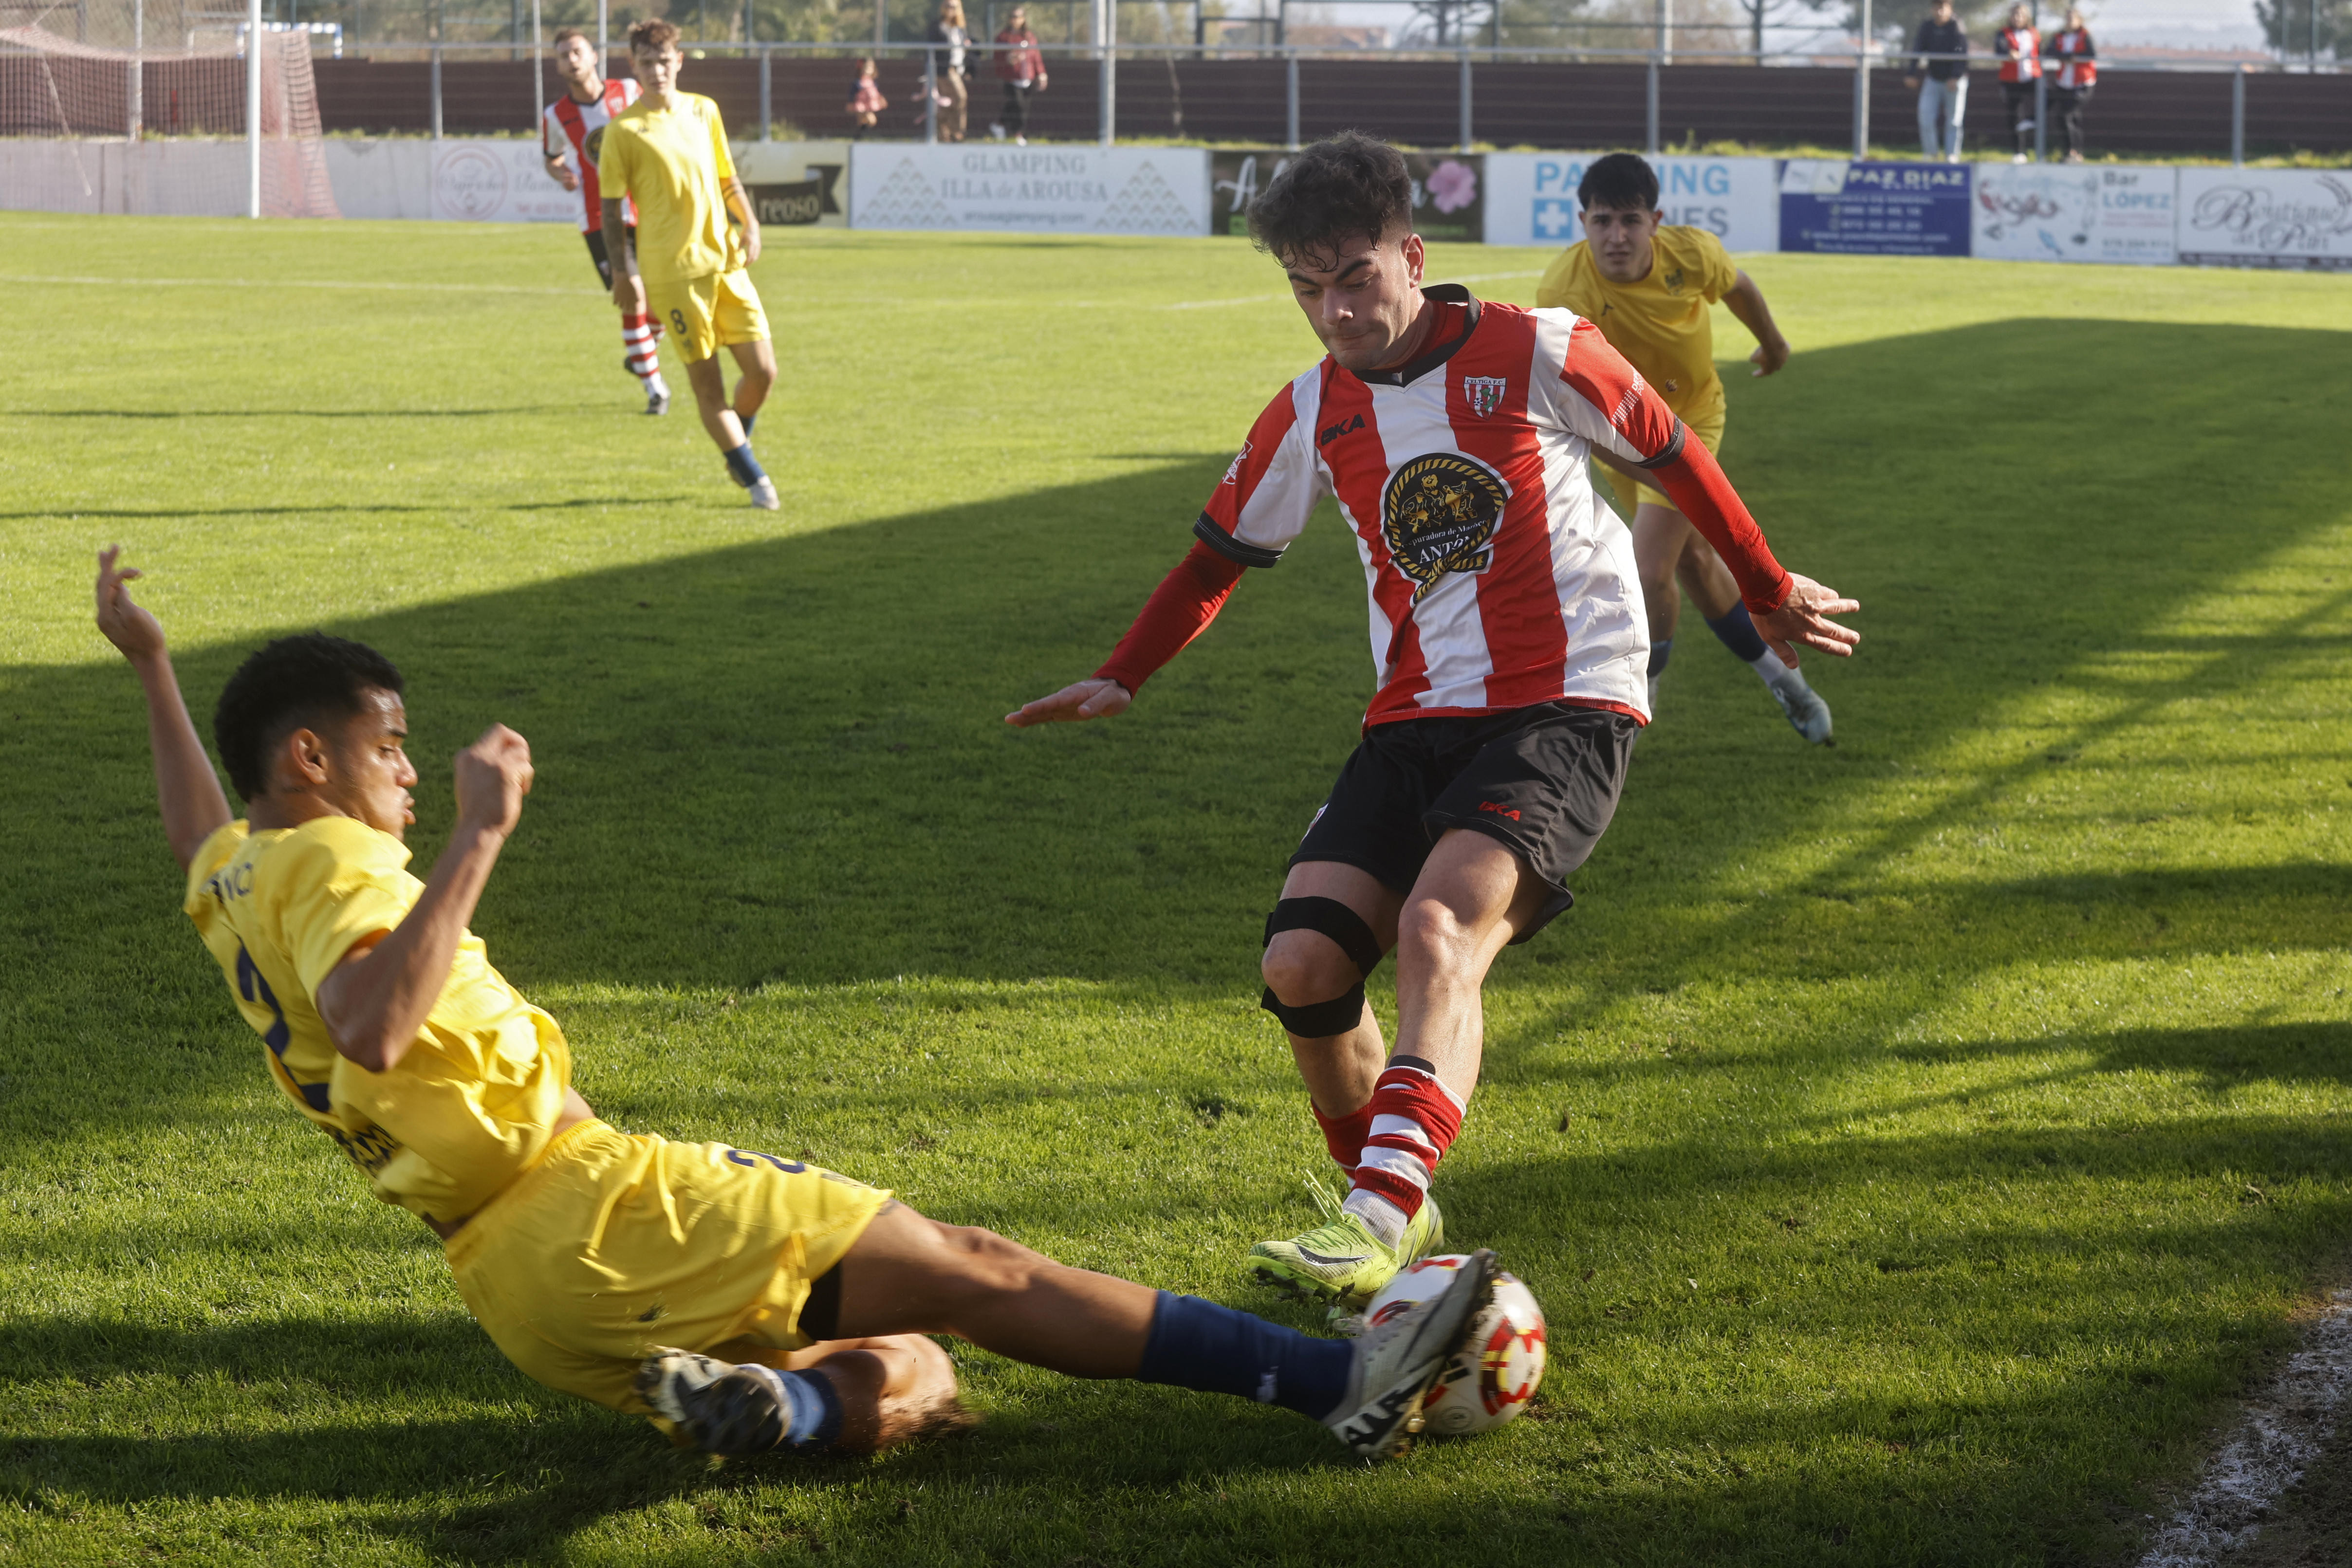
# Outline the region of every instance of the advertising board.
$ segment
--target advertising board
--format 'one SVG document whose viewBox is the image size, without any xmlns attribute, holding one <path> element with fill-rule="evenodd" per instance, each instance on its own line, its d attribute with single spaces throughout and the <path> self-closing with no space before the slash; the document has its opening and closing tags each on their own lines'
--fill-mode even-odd
<svg viewBox="0 0 2352 1568">
<path fill-rule="evenodd" d="M 1970 253 L 1970 164 L 1856 162 L 1790 159 L 1783 166 L 1780 183 L 1780 248 L 1785 251 L 1837 254 L 1964 256 Z"/>
<path fill-rule="evenodd" d="M 1412 183 L 1415 230 L 1428 240 L 1481 242 L 1490 220 L 1485 166 L 1490 155 L 1443 152 L 1404 152 Z M 1216 149 L 1212 155 L 1209 232 L 1217 235 L 1246 235 L 1245 207 L 1287 162 L 1287 152 L 1272 148 Z"/>
<path fill-rule="evenodd" d="M 740 176 L 762 226 L 845 226 L 848 221 L 845 183 L 851 144 L 846 141 L 751 141 L 732 145 L 731 152 Z"/>
<path fill-rule="evenodd" d="M 850 162 L 850 222 L 857 228 L 1200 235 L 1208 232 L 1208 154 L 1199 147 L 1105 148 L 1070 144 L 1024 148 L 996 143 L 925 144 L 866 142 L 856 145 Z"/>
<path fill-rule="evenodd" d="M 2179 172 L 2178 259 L 2184 264 L 2352 271 L 2352 171 L 2184 168 Z"/>
<path fill-rule="evenodd" d="M 1972 201 L 1972 254 L 1998 259 L 2168 265 L 2174 260 L 2178 171 L 2171 168 L 2097 165 L 2011 165 L 1988 163 L 1976 166 Z"/>
<path fill-rule="evenodd" d="M 1780 204 L 1777 160 L 1754 158 L 1656 157 L 1649 160 L 1660 178 L 1662 222 L 1706 228 L 1734 252 L 1774 251 L 1780 248 Z M 1498 153 L 1486 155 L 1486 237 L 1488 244 L 1565 246 L 1581 238 L 1577 192 L 1588 164 L 1598 153 Z"/>
</svg>

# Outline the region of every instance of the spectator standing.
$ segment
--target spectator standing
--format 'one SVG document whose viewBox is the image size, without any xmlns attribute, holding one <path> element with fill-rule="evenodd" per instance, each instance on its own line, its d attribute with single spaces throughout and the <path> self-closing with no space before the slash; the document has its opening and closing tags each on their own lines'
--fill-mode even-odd
<svg viewBox="0 0 2352 1568">
<path fill-rule="evenodd" d="M 966 78 L 968 47 L 971 41 L 961 0 L 944 0 L 929 33 L 929 41 L 939 48 L 934 57 L 937 90 L 946 100 L 940 109 L 938 134 L 942 141 L 961 141 L 968 127 L 969 92 Z"/>
<path fill-rule="evenodd" d="M 2011 5 L 2006 25 L 1995 37 L 1994 52 L 2000 62 L 1999 71 L 2007 110 L 2014 129 L 2013 163 L 2031 162 L 2036 120 L 2035 108 L 2036 88 L 2041 73 L 2041 39 L 2033 25 L 2031 6 L 2021 3 Z"/>
<path fill-rule="evenodd" d="M 873 58 L 859 61 L 859 78 L 852 98 L 845 108 L 855 122 L 852 140 L 861 140 L 865 132 L 876 126 L 879 114 L 887 109 L 889 103 L 878 86 L 878 66 Z"/>
<path fill-rule="evenodd" d="M 1025 128 L 1032 91 L 1043 92 L 1047 87 L 1047 75 L 1038 38 L 1029 26 L 1025 6 L 1017 6 L 1011 12 L 1006 27 L 995 36 L 994 70 L 1003 85 L 1003 101 L 1001 122 L 992 126 L 992 134 L 1001 141 L 1007 133 L 1017 145 L 1025 145 Z"/>
<path fill-rule="evenodd" d="M 2052 37 L 2043 52 L 2053 59 L 2055 67 L 2050 87 L 2051 110 L 2066 134 L 2067 147 L 2066 161 L 2071 164 L 2083 162 L 2084 140 L 2082 117 L 2096 80 L 2095 48 L 2080 10 L 2071 6 L 2066 10 L 2064 27 Z"/>
<path fill-rule="evenodd" d="M 1917 119 L 1923 154 L 1928 160 L 1959 161 L 1968 84 L 1966 59 L 1969 41 L 1954 16 L 1951 0 L 1936 0 L 1931 16 L 1921 23 L 1913 41 L 1913 73 L 1905 78 L 1906 87 L 1918 90 Z"/>
</svg>

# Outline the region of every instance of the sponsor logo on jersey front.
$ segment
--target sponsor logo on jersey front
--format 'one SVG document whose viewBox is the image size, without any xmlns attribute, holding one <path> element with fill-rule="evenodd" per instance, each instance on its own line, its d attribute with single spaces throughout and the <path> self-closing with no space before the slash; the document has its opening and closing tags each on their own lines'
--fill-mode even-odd
<svg viewBox="0 0 2352 1568">
<path fill-rule="evenodd" d="M 1473 413 L 1480 418 L 1487 417 L 1501 406 L 1507 388 L 1507 379 L 1497 377 L 1464 377 L 1463 387 L 1465 400 Z"/>
<path fill-rule="evenodd" d="M 1509 494 L 1502 480 L 1481 464 L 1459 454 L 1442 453 L 1413 458 L 1396 469 L 1381 494 L 1382 535 L 1399 570 L 1415 584 L 1412 601 L 1418 603 L 1445 574 L 1484 572 L 1493 564 L 1493 540 Z"/>
</svg>

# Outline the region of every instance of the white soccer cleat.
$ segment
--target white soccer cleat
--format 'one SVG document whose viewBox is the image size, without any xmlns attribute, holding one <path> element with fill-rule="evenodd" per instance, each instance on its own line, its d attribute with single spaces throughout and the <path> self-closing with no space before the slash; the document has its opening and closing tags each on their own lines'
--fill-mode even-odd
<svg viewBox="0 0 2352 1568">
<path fill-rule="evenodd" d="M 1444 1291 L 1370 1328 L 1353 1342 L 1355 1354 L 1348 1394 L 1324 1422 L 1354 1452 L 1374 1459 L 1402 1452 L 1420 1427 L 1423 1404 L 1452 1358 L 1465 1347 L 1493 1297 L 1496 1261 L 1490 1249 L 1471 1253 Z"/>
<path fill-rule="evenodd" d="M 1792 669 L 1767 686 L 1796 732 L 1811 745 L 1832 745 L 1832 716 L 1827 703 L 1811 688 L 1800 671 Z"/>
<path fill-rule="evenodd" d="M 726 1455 L 758 1453 L 774 1448 L 785 1435 L 786 1413 L 772 1379 L 736 1364 L 683 1350 L 659 1347 L 642 1363 L 633 1382 L 637 1394 L 701 1452 Z"/>
<path fill-rule="evenodd" d="M 670 398 L 667 392 L 648 392 L 646 407 L 644 412 L 650 416 L 667 415 L 670 406 Z"/>
<path fill-rule="evenodd" d="M 749 487 L 751 505 L 757 508 L 772 511 L 779 510 L 781 506 L 780 498 L 772 478 L 763 476 Z"/>
</svg>

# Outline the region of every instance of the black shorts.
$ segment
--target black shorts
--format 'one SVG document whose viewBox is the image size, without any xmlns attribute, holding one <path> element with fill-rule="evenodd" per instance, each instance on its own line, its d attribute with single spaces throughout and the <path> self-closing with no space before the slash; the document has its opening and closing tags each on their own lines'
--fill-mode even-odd
<svg viewBox="0 0 2352 1568">
<path fill-rule="evenodd" d="M 1523 943 L 1573 904 L 1565 879 L 1587 860 L 1614 813 L 1640 725 L 1628 715 L 1550 702 L 1485 716 L 1409 719 L 1371 727 L 1350 756 L 1289 862 L 1332 862 L 1357 866 L 1399 894 L 1409 894 L 1437 839 L 1448 829 L 1462 828 L 1486 833 L 1519 854 L 1556 895 L 1537 919 L 1513 939 Z"/>
<path fill-rule="evenodd" d="M 605 288 L 609 291 L 613 285 L 611 264 L 604 234 L 601 228 L 586 231 L 583 235 L 592 261 Z M 625 228 L 633 255 L 635 250 L 635 225 L 628 225 Z"/>
</svg>

